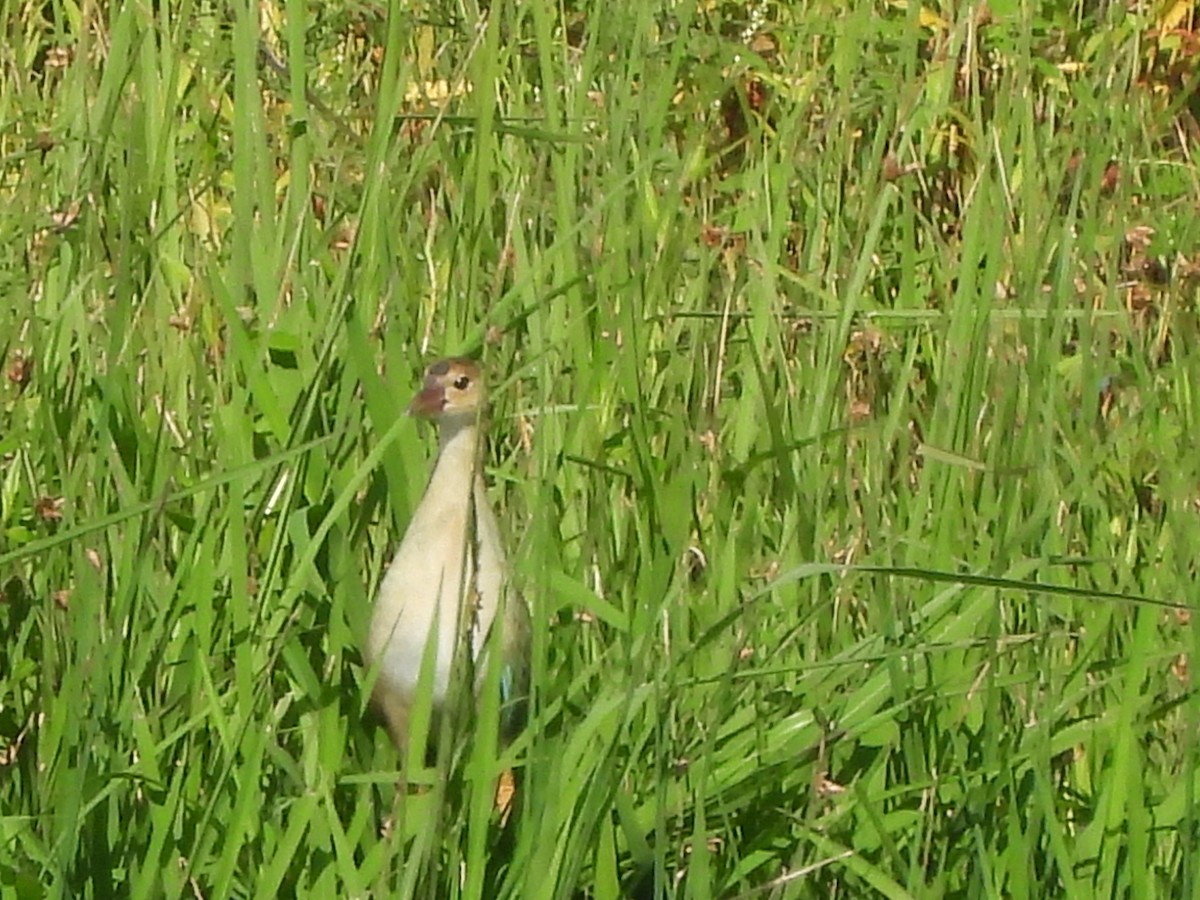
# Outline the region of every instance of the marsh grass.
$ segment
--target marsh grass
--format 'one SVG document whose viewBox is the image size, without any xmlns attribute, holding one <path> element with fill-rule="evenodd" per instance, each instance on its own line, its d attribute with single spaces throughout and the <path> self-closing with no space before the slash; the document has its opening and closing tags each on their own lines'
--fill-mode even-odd
<svg viewBox="0 0 1200 900">
<path fill-rule="evenodd" d="M 1163 20 L 1114 4 L 1029 4 L 647 3 L 396 7 L 293 3 L 75 5 L 52 0 L 7 8 L 0 113 L 3 172 L 0 439 L 0 890 L 5 896 L 852 897 L 1193 896 L 1196 883 L 1196 702 L 1190 679 L 1198 518 L 1195 169 L 1188 97 L 1192 4 L 1174 4 Z M 481 355 L 496 382 L 489 474 L 534 623 L 532 716 L 526 733 L 501 752 L 489 716 L 448 735 L 433 766 L 411 766 L 412 793 L 396 795 L 399 759 L 365 709 L 360 647 L 374 589 L 425 481 L 433 441 L 401 413 L 425 361 L 447 352 Z M 522 783 L 506 825 L 492 807 L 496 777 L 513 765 Z"/>
</svg>

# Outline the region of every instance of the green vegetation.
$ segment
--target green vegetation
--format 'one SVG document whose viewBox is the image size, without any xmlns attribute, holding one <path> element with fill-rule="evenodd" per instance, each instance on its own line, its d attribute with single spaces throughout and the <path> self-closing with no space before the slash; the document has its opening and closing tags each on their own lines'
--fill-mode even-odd
<svg viewBox="0 0 1200 900">
<path fill-rule="evenodd" d="M 1200 637 L 1192 617 L 1200 536 L 1200 333 L 1193 5 L 1189 3 L 687 2 L 429 4 L 111 3 L 46 0 L 5 5 L 0 94 L 0 897 L 252 897 L 613 898 L 1197 896 L 1200 708 L 1187 669 Z M 531 727 L 497 755 L 494 729 L 471 729 L 397 801 L 398 756 L 365 708 L 360 650 L 373 591 L 427 475 L 432 437 L 401 414 L 425 363 L 448 352 L 480 355 L 493 374 L 492 485 L 535 625 Z M 522 783 L 508 823 L 492 808 L 495 777 L 514 764 Z"/>
</svg>

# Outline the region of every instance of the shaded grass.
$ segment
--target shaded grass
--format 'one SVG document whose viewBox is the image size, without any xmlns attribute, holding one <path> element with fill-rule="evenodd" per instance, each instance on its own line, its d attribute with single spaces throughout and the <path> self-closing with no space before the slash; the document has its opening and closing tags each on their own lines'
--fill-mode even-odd
<svg viewBox="0 0 1200 900">
<path fill-rule="evenodd" d="M 1034 16 L 993 3 L 993 21 L 931 19 L 918 5 L 510 6 L 393 11 L 267 5 L 76 8 L 56 4 L 12 10 L 0 113 L 6 208 L 0 343 L 6 359 L 0 500 L 0 754 L 4 767 L 0 884 L 20 894 L 437 896 L 1188 895 L 1194 880 L 1194 704 L 1188 670 L 1196 535 L 1194 242 L 1188 119 L 1174 119 L 1167 44 L 1147 45 L 1148 22 L 1112 9 L 1101 24 L 1067 3 Z M 360 645 L 375 584 L 424 484 L 430 442 L 400 413 L 429 354 L 482 354 L 497 382 L 491 476 L 535 623 L 533 716 L 527 733 L 497 758 L 487 726 L 411 777 L 427 791 L 396 801 L 396 755 L 364 712 Z M 495 775 L 515 761 L 524 777 L 515 817 L 503 828 L 490 810 Z"/>
</svg>

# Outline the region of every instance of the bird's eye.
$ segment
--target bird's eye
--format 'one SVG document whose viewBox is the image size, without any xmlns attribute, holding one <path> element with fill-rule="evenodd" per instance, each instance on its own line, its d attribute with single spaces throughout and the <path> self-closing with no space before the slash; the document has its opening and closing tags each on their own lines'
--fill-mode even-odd
<svg viewBox="0 0 1200 900">
<path fill-rule="evenodd" d="M 470 385 L 470 380 L 466 375 L 461 375 L 453 381 L 453 386 L 456 390 L 463 391 L 467 389 Z"/>
</svg>

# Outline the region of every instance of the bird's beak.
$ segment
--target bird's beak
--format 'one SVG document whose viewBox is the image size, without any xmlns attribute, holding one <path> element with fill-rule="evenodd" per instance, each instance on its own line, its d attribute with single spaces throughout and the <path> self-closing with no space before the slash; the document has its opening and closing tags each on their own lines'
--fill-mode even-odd
<svg viewBox="0 0 1200 900">
<path fill-rule="evenodd" d="M 414 396 L 407 409 L 408 415 L 417 417 L 430 418 L 437 416 L 443 411 L 446 401 L 444 388 L 436 383 L 427 383 L 425 387 Z"/>
</svg>

